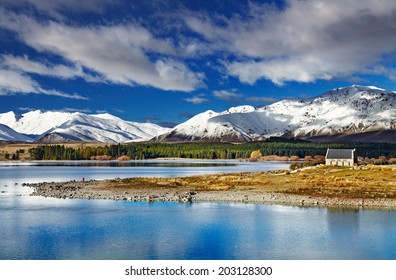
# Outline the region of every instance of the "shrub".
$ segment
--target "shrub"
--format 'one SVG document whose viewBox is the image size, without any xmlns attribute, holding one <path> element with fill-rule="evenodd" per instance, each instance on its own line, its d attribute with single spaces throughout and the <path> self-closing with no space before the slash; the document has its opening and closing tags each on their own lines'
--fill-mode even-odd
<svg viewBox="0 0 396 280">
<path fill-rule="evenodd" d="M 296 155 L 290 157 L 290 161 L 295 161 L 300 160 L 300 157 L 298 156 L 294 156 Z"/>
<path fill-rule="evenodd" d="M 388 164 L 396 164 L 396 158 L 391 158 L 388 160 Z"/>
<path fill-rule="evenodd" d="M 382 165 L 387 163 L 386 160 L 387 159 L 375 159 L 373 162 L 374 165 Z"/>
<path fill-rule="evenodd" d="M 121 156 L 117 158 L 117 160 L 122 161 L 127 161 L 132 159 L 130 157 L 125 155 L 126 156 Z"/>
<path fill-rule="evenodd" d="M 102 155 L 100 156 L 91 156 L 90 159 L 93 160 L 110 160 L 113 158 L 110 156 Z"/>
<path fill-rule="evenodd" d="M 309 155 L 304 157 L 304 161 L 309 161 L 313 160 L 313 157 Z"/>
<path fill-rule="evenodd" d="M 254 150 L 256 151 L 252 151 L 250 156 L 249 161 L 253 161 L 254 162 L 261 158 L 262 156 L 262 154 L 260 150 Z"/>
</svg>

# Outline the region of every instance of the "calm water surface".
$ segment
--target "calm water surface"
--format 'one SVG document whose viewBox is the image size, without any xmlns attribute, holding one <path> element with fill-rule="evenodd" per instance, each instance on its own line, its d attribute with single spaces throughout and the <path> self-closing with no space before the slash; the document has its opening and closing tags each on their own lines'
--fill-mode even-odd
<svg viewBox="0 0 396 280">
<path fill-rule="evenodd" d="M 0 259 L 396 259 L 396 211 L 356 210 L 228 203 L 156 203 L 117 201 L 53 199 L 29 196 L 30 189 L 20 186 L 24 182 L 55 181 L 89 179 L 141 176 L 178 176 L 218 172 L 253 171 L 284 168 L 288 166 L 275 163 L 242 163 L 222 161 L 176 162 L 167 163 L 151 161 L 108 165 L 101 163 L 60 163 L 0 165 Z"/>
</svg>

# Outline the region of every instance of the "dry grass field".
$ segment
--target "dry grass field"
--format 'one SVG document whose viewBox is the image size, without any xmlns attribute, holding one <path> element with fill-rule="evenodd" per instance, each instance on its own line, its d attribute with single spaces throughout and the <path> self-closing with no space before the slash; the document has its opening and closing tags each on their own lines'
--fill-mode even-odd
<svg viewBox="0 0 396 280">
<path fill-rule="evenodd" d="M 351 168 L 319 166 L 292 172 L 285 170 L 272 171 L 266 172 L 238 173 L 194 176 L 175 178 L 136 178 L 109 180 L 103 188 L 108 190 L 125 189 L 136 189 L 160 190 L 168 189 L 174 191 L 257 191 L 269 193 L 278 193 L 316 197 L 327 198 L 396 199 L 396 167 L 386 166 L 363 166 Z"/>
</svg>

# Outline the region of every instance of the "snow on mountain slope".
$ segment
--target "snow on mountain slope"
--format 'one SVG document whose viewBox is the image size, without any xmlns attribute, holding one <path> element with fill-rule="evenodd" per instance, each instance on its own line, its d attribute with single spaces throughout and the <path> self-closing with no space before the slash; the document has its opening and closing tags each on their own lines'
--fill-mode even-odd
<svg viewBox="0 0 396 280">
<path fill-rule="evenodd" d="M 147 124 L 143 123 L 141 124 L 123 121 L 123 120 L 115 117 L 113 118 L 103 118 L 99 115 L 86 115 L 80 114 L 59 126 L 52 129 L 43 135 L 41 142 L 45 141 L 50 136 L 54 134 L 66 139 L 69 139 L 73 141 L 94 142 L 109 142 L 122 143 L 136 141 L 142 141 L 149 140 L 159 133 L 168 131 L 169 130 L 152 124 Z"/>
<path fill-rule="evenodd" d="M 0 124 L 0 140 L 3 141 L 7 141 L 26 142 L 32 142 L 33 140 L 27 136 L 19 133 L 17 132 L 5 125 Z"/>
<path fill-rule="evenodd" d="M 255 109 L 251 106 L 240 106 L 231 108 L 226 111 L 219 113 L 209 110 L 195 116 L 183 123 L 175 127 L 169 132 L 154 139 L 156 141 L 164 141 L 168 142 L 181 141 L 223 141 L 228 142 L 232 141 L 241 142 L 245 141 L 246 135 L 234 129 L 232 125 L 228 122 L 220 123 L 211 120 L 222 115 L 232 116 L 241 112 L 253 112 Z"/>
<path fill-rule="evenodd" d="M 35 135 L 40 135 L 57 126 L 58 126 L 67 121 L 75 115 L 80 114 L 80 113 L 54 112 L 51 111 L 47 112 L 41 112 L 40 110 L 36 110 L 20 115 L 18 115 L 11 111 L 11 112 L 0 114 L 0 123 L 4 124 L 10 127 L 16 131 L 20 133 Z"/>
<path fill-rule="evenodd" d="M 294 131 L 294 136 L 332 135 L 338 133 L 358 133 L 396 129 L 396 93 L 373 87 L 351 86 L 332 90 L 316 98 L 310 100 L 306 106 L 304 114 L 309 115 L 310 119 L 308 122 Z"/>
<path fill-rule="evenodd" d="M 209 111 L 198 115 L 184 123 L 177 126 L 166 135 L 157 138 L 163 141 L 171 141 L 176 139 L 191 140 L 202 140 L 223 141 L 228 138 L 232 141 L 247 141 L 258 140 L 274 136 L 282 136 L 302 138 L 323 135 L 362 133 L 396 129 L 396 93 L 371 86 L 353 86 L 335 89 L 314 98 L 297 100 L 284 100 L 256 109 L 250 106 L 244 106 L 236 107 L 220 113 Z"/>
<path fill-rule="evenodd" d="M 83 141 L 90 142 L 111 142 L 120 143 L 136 141 L 145 141 L 150 139 L 159 134 L 166 133 L 170 129 L 161 127 L 157 125 L 148 123 L 138 123 L 125 121 L 109 114 L 102 114 L 92 115 L 80 113 L 32 111 L 19 116 L 12 112 L 0 114 L 0 123 L 4 123 L 18 132 L 33 135 L 37 135 L 36 140 L 43 142 Z"/>
</svg>

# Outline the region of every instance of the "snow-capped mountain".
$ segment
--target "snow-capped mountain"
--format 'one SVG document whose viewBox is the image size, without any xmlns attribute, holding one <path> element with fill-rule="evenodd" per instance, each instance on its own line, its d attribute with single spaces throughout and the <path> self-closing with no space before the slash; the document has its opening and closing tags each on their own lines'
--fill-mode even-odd
<svg viewBox="0 0 396 280">
<path fill-rule="evenodd" d="M 5 125 L 1 124 L 0 125 L 0 141 L 6 141 L 25 142 L 31 142 L 34 140 L 29 137 L 25 135 L 21 134 L 17 132 Z"/>
<path fill-rule="evenodd" d="M 16 131 L 34 137 L 37 142 L 58 142 L 73 141 L 96 142 L 106 142 L 121 143 L 137 141 L 146 141 L 160 134 L 168 132 L 170 129 L 149 123 L 138 123 L 126 121 L 109 114 L 99 114 L 93 115 L 76 112 L 76 113 L 50 111 L 45 113 L 38 110 L 19 115 L 11 112 L 0 114 L 0 123 L 7 125 Z"/>
<path fill-rule="evenodd" d="M 240 114 L 245 114 L 254 112 L 255 108 L 251 106 L 241 106 L 237 107 L 233 107 L 223 112 L 219 113 L 209 110 L 195 116 L 183 123 L 175 127 L 167 133 L 159 136 L 152 140 L 170 142 L 177 141 L 220 141 L 229 142 L 235 141 L 240 142 L 245 140 L 246 133 L 242 130 L 237 130 L 229 121 L 219 122 L 217 118 L 223 115 L 227 115 L 231 119 L 233 115 Z"/>
<path fill-rule="evenodd" d="M 308 99 L 287 99 L 256 109 L 250 106 L 239 106 L 220 113 L 209 111 L 202 113 L 179 125 L 166 134 L 160 136 L 155 140 L 164 141 L 175 141 L 179 140 L 190 141 L 196 140 L 205 141 L 233 141 L 237 142 L 259 140 L 273 136 L 303 138 L 310 138 L 339 135 L 354 135 L 361 134 L 366 136 L 373 132 L 396 131 L 396 93 L 371 86 L 355 86 L 333 89 L 317 97 Z M 355 137 L 355 141 L 360 140 Z"/>
</svg>

